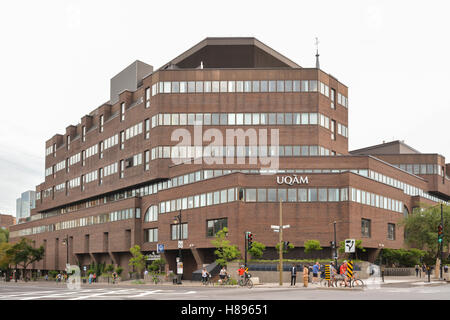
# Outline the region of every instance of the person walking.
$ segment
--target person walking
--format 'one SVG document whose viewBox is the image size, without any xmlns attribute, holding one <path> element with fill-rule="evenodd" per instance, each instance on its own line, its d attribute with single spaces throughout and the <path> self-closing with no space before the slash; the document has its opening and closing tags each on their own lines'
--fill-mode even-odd
<svg viewBox="0 0 450 320">
<path fill-rule="evenodd" d="M 292 264 L 291 271 L 291 286 L 295 286 L 296 284 L 297 266 L 296 268 L 295 264 Z"/>
<path fill-rule="evenodd" d="M 415 265 L 416 278 L 419 277 L 419 272 L 420 268 L 418 264 Z"/>
<path fill-rule="evenodd" d="M 307 265 L 304 265 L 303 270 L 303 279 L 304 287 L 308 287 L 309 273 L 309 269 Z"/>
<path fill-rule="evenodd" d="M 427 264 L 423 263 L 422 268 L 422 273 L 424 276 L 425 278 L 426 276 L 426 272 L 427 270 L 426 265 Z"/>
<path fill-rule="evenodd" d="M 313 272 L 312 284 L 313 282 L 313 284 L 318 282 L 318 277 L 319 269 L 320 267 L 319 262 L 316 262 L 313 267 L 312 274 Z"/>
</svg>

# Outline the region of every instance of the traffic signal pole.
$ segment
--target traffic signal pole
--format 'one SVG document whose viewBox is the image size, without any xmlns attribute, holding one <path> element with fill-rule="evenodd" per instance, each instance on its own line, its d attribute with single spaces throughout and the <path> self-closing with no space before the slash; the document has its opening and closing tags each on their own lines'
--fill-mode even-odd
<svg viewBox="0 0 450 320">
<path fill-rule="evenodd" d="M 442 236 L 440 240 L 439 246 L 440 254 L 440 279 L 443 279 L 443 229 L 444 225 L 443 216 L 443 205 L 441 202 L 441 220 L 442 232 Z"/>
<path fill-rule="evenodd" d="M 279 285 L 282 286 L 283 284 L 283 240 L 282 235 L 283 231 L 282 216 L 282 202 L 280 198 L 279 221 L 279 247 Z"/>
</svg>

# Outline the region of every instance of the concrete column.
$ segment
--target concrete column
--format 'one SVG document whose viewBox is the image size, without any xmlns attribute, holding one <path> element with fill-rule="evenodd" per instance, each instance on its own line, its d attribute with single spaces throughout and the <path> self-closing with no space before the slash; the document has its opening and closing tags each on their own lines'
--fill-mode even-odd
<svg viewBox="0 0 450 320">
<path fill-rule="evenodd" d="M 195 270 L 201 269 L 203 266 L 204 259 L 203 258 L 200 254 L 197 248 L 193 247 L 190 247 L 191 251 L 194 258 L 197 266 Z"/>
</svg>

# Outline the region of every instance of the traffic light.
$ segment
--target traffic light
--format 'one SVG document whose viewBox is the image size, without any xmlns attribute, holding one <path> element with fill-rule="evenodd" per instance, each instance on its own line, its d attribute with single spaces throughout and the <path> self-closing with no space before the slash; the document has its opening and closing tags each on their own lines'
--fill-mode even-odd
<svg viewBox="0 0 450 320">
<path fill-rule="evenodd" d="M 252 239 L 253 241 L 252 237 L 253 237 L 251 232 L 248 232 L 247 237 L 247 243 L 248 249 L 251 249 L 252 247 Z"/>
<path fill-rule="evenodd" d="M 334 249 L 335 245 L 334 247 L 334 241 L 330 241 L 330 247 Z"/>
<path fill-rule="evenodd" d="M 443 226 L 440 224 L 438 227 L 438 242 L 441 243 L 442 243 L 443 239 Z"/>
<path fill-rule="evenodd" d="M 290 242 L 288 241 L 284 241 L 283 244 L 283 250 L 288 250 L 288 246 Z"/>
</svg>

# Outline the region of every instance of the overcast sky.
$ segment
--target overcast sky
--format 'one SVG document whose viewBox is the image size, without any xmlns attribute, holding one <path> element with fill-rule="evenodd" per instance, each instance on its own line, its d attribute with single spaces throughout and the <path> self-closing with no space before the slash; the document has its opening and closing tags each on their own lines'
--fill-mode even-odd
<svg viewBox="0 0 450 320">
<path fill-rule="evenodd" d="M 15 215 L 15 200 L 23 191 L 32 190 L 44 180 L 45 141 L 57 133 L 63 134 L 67 125 L 80 123 L 81 117 L 109 100 L 109 82 L 112 77 L 137 59 L 152 65 L 156 69 L 207 37 L 241 36 L 254 37 L 304 67 L 315 67 L 315 37 L 319 37 L 319 43 L 321 69 L 330 74 L 349 87 L 349 150 L 400 139 L 422 153 L 438 153 L 446 157 L 446 162 L 450 162 L 450 80 L 450 1 L 334 1 L 283 1 L 234 1 L 135 1 L 63 1 L 26 1 L 14 0 L 0 4 L 0 87 L 1 93 L 0 144 L 0 212 Z"/>
</svg>

